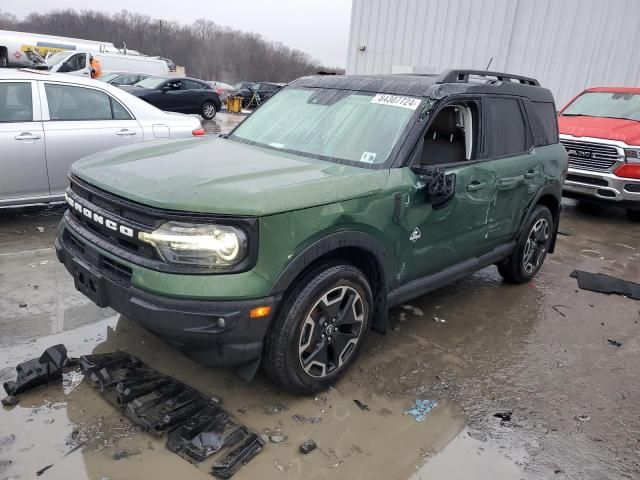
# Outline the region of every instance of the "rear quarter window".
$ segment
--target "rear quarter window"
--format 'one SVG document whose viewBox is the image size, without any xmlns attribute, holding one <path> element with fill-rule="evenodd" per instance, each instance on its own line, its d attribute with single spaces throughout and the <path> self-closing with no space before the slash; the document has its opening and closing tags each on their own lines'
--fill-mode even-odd
<svg viewBox="0 0 640 480">
<path fill-rule="evenodd" d="M 544 132 L 544 142 L 540 144 L 536 143 L 537 146 L 552 144 L 558 143 L 558 127 L 556 109 L 554 103 L 544 102 L 531 102 L 535 116 L 528 112 L 529 118 L 537 116 L 537 120 L 541 125 Z M 535 120 L 532 120 L 532 130 Z M 534 131 L 534 137 L 537 135 Z"/>
</svg>

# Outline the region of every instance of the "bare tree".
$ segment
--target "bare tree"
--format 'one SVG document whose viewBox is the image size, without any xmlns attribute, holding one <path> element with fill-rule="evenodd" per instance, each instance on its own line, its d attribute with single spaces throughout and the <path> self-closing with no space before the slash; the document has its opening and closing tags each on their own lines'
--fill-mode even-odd
<svg viewBox="0 0 640 480">
<path fill-rule="evenodd" d="M 342 69 L 333 69 L 325 67 L 302 51 L 291 48 L 279 42 L 270 42 L 259 35 L 221 26 L 209 20 L 201 19 L 190 25 L 154 18 L 124 10 L 113 15 L 91 10 L 55 10 L 44 14 L 32 13 L 20 22 L 15 16 L 0 11 L 0 28 L 4 29 L 81 38 L 114 43 L 117 47 L 122 47 L 124 42 L 129 49 L 135 49 L 147 55 L 157 55 L 171 59 L 178 65 L 183 65 L 189 75 L 203 79 L 233 82 L 241 80 L 287 82 L 304 75 L 313 74 L 321 70 L 343 73 Z"/>
</svg>

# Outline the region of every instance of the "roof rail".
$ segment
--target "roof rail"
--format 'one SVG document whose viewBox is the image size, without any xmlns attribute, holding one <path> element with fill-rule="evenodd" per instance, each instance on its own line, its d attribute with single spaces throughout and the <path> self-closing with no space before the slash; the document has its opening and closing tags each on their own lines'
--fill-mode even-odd
<svg viewBox="0 0 640 480">
<path fill-rule="evenodd" d="M 522 84 L 536 86 L 540 86 L 539 82 L 534 78 L 499 72 L 479 70 L 455 69 L 444 70 L 438 77 L 437 83 L 468 83 L 470 75 L 486 77 L 495 77 L 501 81 L 516 81 Z"/>
</svg>

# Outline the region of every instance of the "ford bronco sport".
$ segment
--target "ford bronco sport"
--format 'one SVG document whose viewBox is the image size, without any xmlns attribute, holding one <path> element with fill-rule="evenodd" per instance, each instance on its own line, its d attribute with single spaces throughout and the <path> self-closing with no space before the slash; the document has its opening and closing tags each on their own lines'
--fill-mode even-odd
<svg viewBox="0 0 640 480">
<path fill-rule="evenodd" d="M 534 79 L 501 73 L 452 70 L 437 76 L 321 76 L 301 78 L 286 86 L 226 136 L 117 149 L 86 158 L 73 165 L 67 197 L 69 208 L 60 224 L 56 247 L 58 257 L 74 278 L 76 287 L 101 307 L 114 307 L 206 365 L 234 367 L 245 378 L 252 377 L 261 362 L 270 379 L 291 392 L 313 393 L 335 382 L 354 363 L 368 330 L 386 331 L 387 309 L 494 264 L 507 282 L 526 283 L 539 271 L 547 253 L 553 252 L 558 225 L 562 183 L 567 167 L 567 155 L 558 138 L 553 96 Z"/>
<path fill-rule="evenodd" d="M 640 88 L 622 87 L 594 87 L 581 92 L 559 114 L 559 123 L 560 137 L 569 155 L 569 169 L 562 194 L 567 197 L 617 205 L 626 208 L 629 218 L 640 222 Z"/>
</svg>

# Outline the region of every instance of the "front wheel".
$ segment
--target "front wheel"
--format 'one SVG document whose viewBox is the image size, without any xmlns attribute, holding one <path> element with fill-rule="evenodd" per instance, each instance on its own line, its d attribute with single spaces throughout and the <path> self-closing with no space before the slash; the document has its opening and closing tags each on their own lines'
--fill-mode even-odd
<svg viewBox="0 0 640 480">
<path fill-rule="evenodd" d="M 202 105 L 201 114 L 201 115 L 204 119 L 209 120 L 213 119 L 216 115 L 217 111 L 214 103 L 212 102 L 206 102 Z"/>
<path fill-rule="evenodd" d="M 538 273 L 545 259 L 555 230 L 553 217 L 548 208 L 542 205 L 537 205 L 526 226 L 512 254 L 507 258 L 498 264 L 498 271 L 507 282 L 521 284 L 529 281 Z"/>
<path fill-rule="evenodd" d="M 301 394 L 310 394 L 326 389 L 340 378 L 354 362 L 369 328 L 372 312 L 372 294 L 367 278 L 359 269 L 347 264 L 331 264 L 319 267 L 306 276 L 293 291 L 285 297 L 279 315 L 275 320 L 267 337 L 265 345 L 264 368 L 268 376 L 276 383 L 288 391 Z"/>
</svg>

